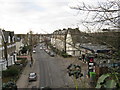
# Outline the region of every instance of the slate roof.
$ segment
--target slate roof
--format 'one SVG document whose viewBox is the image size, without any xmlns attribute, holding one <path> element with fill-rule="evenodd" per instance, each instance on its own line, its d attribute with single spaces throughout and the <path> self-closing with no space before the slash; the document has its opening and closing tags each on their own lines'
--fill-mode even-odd
<svg viewBox="0 0 120 90">
<path fill-rule="evenodd" d="M 74 29 L 68 29 L 68 33 L 70 33 L 74 44 L 81 43 L 92 43 L 97 44 L 97 43 L 94 39 L 93 37 L 87 36 L 89 35 L 84 32 L 82 32 L 78 29 L 80 28 L 76 28 Z"/>
<path fill-rule="evenodd" d="M 56 38 L 63 40 L 65 40 L 65 36 L 66 37 L 68 33 L 70 34 L 72 38 L 73 44 L 82 43 L 87 43 L 98 44 L 99 41 L 95 40 L 95 38 L 88 35 L 87 33 L 83 32 L 80 31 L 79 28 L 71 29 L 73 28 L 67 28 L 69 29 L 57 30 L 53 32 L 53 37 Z"/>
<path fill-rule="evenodd" d="M 90 50 L 95 52 L 99 50 L 109 50 L 107 51 L 111 50 L 105 45 L 96 44 L 84 43 L 86 44 L 81 44 L 80 47 Z"/>
</svg>

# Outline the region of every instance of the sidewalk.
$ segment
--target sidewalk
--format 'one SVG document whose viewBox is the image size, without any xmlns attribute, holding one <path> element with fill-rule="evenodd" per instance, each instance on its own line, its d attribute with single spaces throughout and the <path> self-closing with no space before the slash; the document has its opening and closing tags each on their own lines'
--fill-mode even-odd
<svg viewBox="0 0 120 90">
<path fill-rule="evenodd" d="M 21 74 L 19 79 L 17 80 L 16 84 L 18 87 L 19 88 L 27 88 L 28 84 L 28 76 L 30 72 L 31 69 L 29 64 L 30 60 L 29 56 L 28 58 L 28 62 L 26 66 Z"/>
</svg>

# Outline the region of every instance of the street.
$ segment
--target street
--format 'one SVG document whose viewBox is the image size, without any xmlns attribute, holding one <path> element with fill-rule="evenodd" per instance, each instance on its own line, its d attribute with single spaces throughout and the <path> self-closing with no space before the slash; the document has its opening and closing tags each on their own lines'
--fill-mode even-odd
<svg viewBox="0 0 120 90">
<path fill-rule="evenodd" d="M 87 65 L 78 60 L 74 58 L 64 58 L 57 55 L 53 57 L 52 57 L 48 54 L 42 49 L 40 49 L 40 46 L 37 46 L 35 49 L 36 53 L 33 53 L 33 59 L 34 61 L 32 67 L 30 67 L 29 62 L 31 61 L 29 60 L 28 64 L 24 70 L 21 76 L 17 82 L 18 89 L 19 88 L 30 88 L 34 87 L 39 88 L 45 87 L 56 88 L 73 88 L 77 87 L 82 88 L 87 88 L 91 87 L 89 85 L 89 78 L 85 75 L 87 75 Z M 82 68 L 83 77 L 79 78 L 80 79 L 76 79 L 72 76 L 69 76 L 67 72 L 67 66 L 72 63 L 73 64 L 79 64 Z M 35 81 L 29 82 L 28 80 L 28 76 L 30 72 L 34 72 L 37 73 L 37 81 Z"/>
<path fill-rule="evenodd" d="M 36 53 L 33 55 L 35 56 L 33 56 L 36 61 L 35 65 L 33 66 L 35 66 L 34 70 L 38 70 L 36 69 L 39 68 L 39 72 L 37 72 L 39 76 L 39 86 L 42 87 L 58 88 L 66 87 L 70 86 L 74 86 L 74 84 L 75 83 L 68 83 L 73 81 L 71 79 L 67 74 L 66 71 L 62 66 L 63 63 L 61 59 L 60 61 L 60 58 L 56 56 L 54 57 L 52 57 L 45 52 L 45 51 L 41 49 L 40 51 L 39 47 L 40 49 L 39 45 L 36 49 Z M 73 85 L 69 85 L 72 84 L 73 84 Z"/>
<path fill-rule="evenodd" d="M 27 68 L 25 72 L 24 77 L 22 74 L 21 79 L 19 79 L 17 83 L 19 89 L 20 88 L 30 88 L 34 87 L 39 88 L 43 87 L 58 88 L 74 87 L 75 87 L 74 83 L 71 77 L 68 76 L 67 72 L 63 63 L 64 63 L 62 59 L 61 61 L 61 58 L 57 56 L 53 57 L 52 57 L 45 52 L 44 50 L 40 49 L 40 46 L 37 46 L 36 49 L 36 53 L 33 53 L 33 57 L 34 61 L 32 67 L 29 66 L 29 63 L 26 68 Z M 37 81 L 29 82 L 28 82 L 27 78 L 28 80 L 28 76 L 30 72 L 34 72 L 37 73 L 38 79 L 37 77 Z M 24 82 L 22 81 L 24 80 L 25 80 L 25 84 L 23 84 Z M 23 80 L 22 79 L 23 77 Z"/>
<path fill-rule="evenodd" d="M 93 88 L 120 88 L 120 26 L 120 0 L 104 0 L 92 0 L 92 2 L 89 0 L 54 0 L 0 0 L 1 7 L 0 10 L 1 11 L 0 16 L 1 23 L 0 24 L 0 77 L 0 89 L 6 90 L 6 88 L 19 89 L 23 88 L 27 89 L 38 89 L 42 90 L 47 89 L 65 88 L 70 89 Z"/>
</svg>

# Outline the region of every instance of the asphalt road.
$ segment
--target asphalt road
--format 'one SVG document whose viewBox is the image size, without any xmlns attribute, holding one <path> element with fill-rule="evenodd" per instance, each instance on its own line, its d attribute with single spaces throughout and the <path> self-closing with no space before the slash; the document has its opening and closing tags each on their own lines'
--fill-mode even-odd
<svg viewBox="0 0 120 90">
<path fill-rule="evenodd" d="M 34 65 L 33 66 L 32 71 L 36 72 L 38 76 L 38 78 L 37 82 L 30 82 L 28 85 L 31 87 L 37 85 L 38 88 L 43 87 L 58 88 L 62 88 L 69 87 L 73 86 L 74 88 L 74 84 L 71 78 L 69 78 L 69 75 L 68 77 L 66 71 L 62 66 L 63 63 L 61 59 L 56 56 L 54 57 L 52 57 L 48 54 L 42 49 L 40 49 L 40 46 L 37 46 L 36 49 L 36 53 L 33 54 L 34 61 Z"/>
<path fill-rule="evenodd" d="M 70 58 L 66 59 L 58 56 L 52 57 L 48 54 L 42 49 L 40 49 L 40 46 L 37 46 L 35 50 L 36 52 L 37 53 L 33 53 L 33 57 L 34 61 L 32 67 L 29 66 L 29 63 L 28 63 L 21 76 L 17 82 L 18 87 L 21 88 L 30 88 L 34 87 L 39 88 L 43 87 L 58 88 L 75 88 L 75 84 L 79 86 L 77 87 L 86 87 L 88 88 L 89 86 L 88 81 L 90 79 L 87 78 L 85 73 L 87 72 L 87 66 L 80 61 L 73 58 L 74 59 Z M 72 77 L 68 76 L 66 67 L 71 63 L 76 63 L 80 64 L 82 68 L 82 72 L 84 75 L 85 76 L 80 79 L 75 80 L 74 77 Z M 28 76 L 30 72 L 36 72 L 38 77 L 37 80 L 38 81 L 28 82 Z M 29 61 L 30 63 L 30 60 Z"/>
</svg>

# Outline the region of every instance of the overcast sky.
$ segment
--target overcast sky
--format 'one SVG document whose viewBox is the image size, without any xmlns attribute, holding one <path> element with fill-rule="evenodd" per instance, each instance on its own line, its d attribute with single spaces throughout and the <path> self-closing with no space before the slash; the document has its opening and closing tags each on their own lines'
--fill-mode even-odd
<svg viewBox="0 0 120 90">
<path fill-rule="evenodd" d="M 26 33 L 30 31 L 31 30 L 35 33 L 51 33 L 56 30 L 71 27 L 75 27 L 80 26 L 78 27 L 82 30 L 84 30 L 83 26 L 80 24 L 80 20 L 81 20 L 85 17 L 83 12 L 78 15 L 78 11 L 71 9 L 70 10 L 70 6 L 74 6 L 78 4 L 78 1 L 80 2 L 84 2 L 83 1 L 90 4 L 95 4 L 95 2 L 96 0 L 0 0 L 0 28 L 4 29 L 7 31 L 13 31 L 16 33 Z"/>
</svg>

